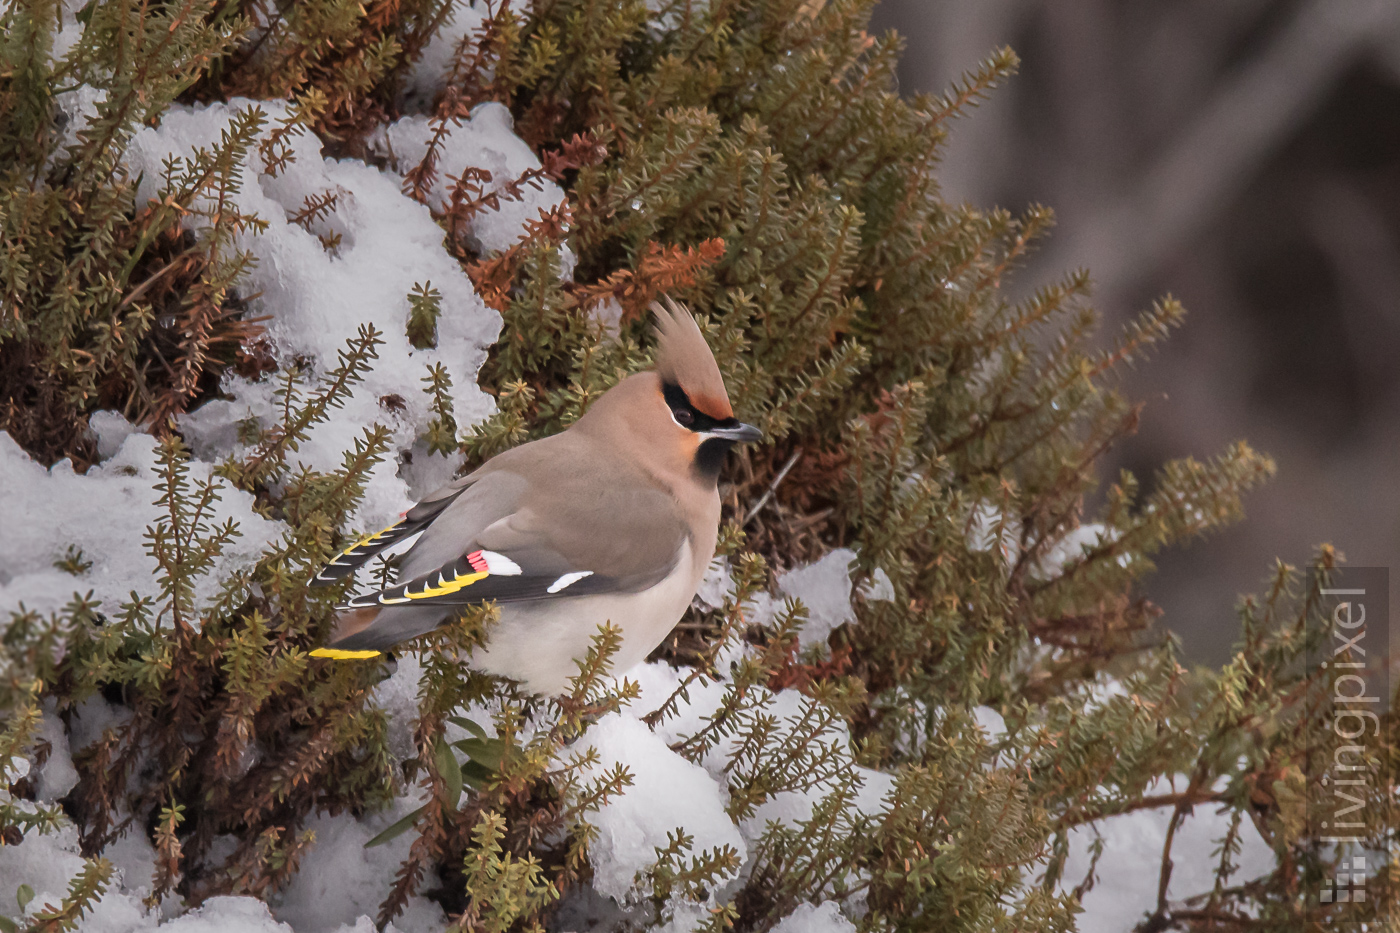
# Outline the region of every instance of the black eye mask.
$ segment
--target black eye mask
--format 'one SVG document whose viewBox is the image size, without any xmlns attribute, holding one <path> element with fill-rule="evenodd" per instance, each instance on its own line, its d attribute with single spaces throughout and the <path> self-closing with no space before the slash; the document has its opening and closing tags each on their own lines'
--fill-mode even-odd
<svg viewBox="0 0 1400 933">
<path fill-rule="evenodd" d="M 706 433 L 739 428 L 740 422 L 734 417 L 716 419 L 700 411 L 693 406 L 685 392 L 677 385 L 667 382 L 663 387 L 663 397 L 670 408 L 677 423 L 697 433 Z"/>
</svg>

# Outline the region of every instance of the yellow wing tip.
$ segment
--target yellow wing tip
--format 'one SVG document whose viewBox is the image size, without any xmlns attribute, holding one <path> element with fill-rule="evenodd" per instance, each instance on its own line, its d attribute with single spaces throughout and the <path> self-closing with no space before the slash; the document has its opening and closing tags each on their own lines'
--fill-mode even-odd
<svg viewBox="0 0 1400 933">
<path fill-rule="evenodd" d="M 373 658 L 379 656 L 381 652 L 374 650 L 353 651 L 330 648 L 319 648 L 310 652 L 310 657 L 325 658 L 337 660 L 357 660 Z"/>
</svg>

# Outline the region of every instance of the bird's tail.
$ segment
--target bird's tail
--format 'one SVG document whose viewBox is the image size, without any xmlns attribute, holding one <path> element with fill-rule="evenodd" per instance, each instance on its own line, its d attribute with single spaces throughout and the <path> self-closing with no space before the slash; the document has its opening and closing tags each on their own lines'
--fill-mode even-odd
<svg viewBox="0 0 1400 933">
<path fill-rule="evenodd" d="M 311 656 L 343 660 L 366 659 L 376 657 L 392 646 L 433 630 L 449 616 L 449 612 L 441 607 L 416 607 L 369 607 L 343 610 L 337 615 L 334 629 L 326 645 L 311 652 Z"/>
<path fill-rule="evenodd" d="M 383 610 L 376 608 L 363 608 L 344 611 L 337 615 L 335 627 L 326 647 L 317 648 L 310 653 L 312 657 L 327 658 L 340 660 L 369 659 L 377 656 L 382 652 L 377 648 L 370 648 L 334 647 L 337 645 L 369 629 Z"/>
</svg>

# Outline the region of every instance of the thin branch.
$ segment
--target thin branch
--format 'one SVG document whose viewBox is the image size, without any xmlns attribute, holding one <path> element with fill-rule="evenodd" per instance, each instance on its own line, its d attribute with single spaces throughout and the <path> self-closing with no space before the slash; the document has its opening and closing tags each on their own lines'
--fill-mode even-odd
<svg viewBox="0 0 1400 933">
<path fill-rule="evenodd" d="M 770 500 L 774 494 L 777 488 L 801 456 L 803 450 L 799 447 L 792 454 L 774 478 L 765 492 L 755 505 L 749 510 L 740 526 L 745 528 Z"/>
</svg>

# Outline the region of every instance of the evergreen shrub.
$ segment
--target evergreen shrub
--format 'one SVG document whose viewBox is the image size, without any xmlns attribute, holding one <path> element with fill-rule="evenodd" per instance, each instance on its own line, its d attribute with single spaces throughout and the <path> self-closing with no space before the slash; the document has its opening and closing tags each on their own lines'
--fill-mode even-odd
<svg viewBox="0 0 1400 933">
<path fill-rule="evenodd" d="M 1161 897 L 1141 929 L 1299 928 L 1302 892 L 1335 869 L 1299 820 L 1308 750 L 1327 747 L 1315 676 L 1301 665 L 1319 595 L 1280 563 L 1263 595 L 1240 604 L 1238 653 L 1222 669 L 1186 671 L 1143 588 L 1154 554 L 1239 519 L 1242 494 L 1273 472 L 1271 460 L 1239 442 L 1207 461 L 1174 460 L 1145 485 L 1127 473 L 1101 484 L 1095 467 L 1140 415 L 1114 381 L 1183 319 L 1168 298 L 1100 348 L 1084 271 L 1013 302 L 1000 286 L 1053 222 L 1045 207 L 1015 214 L 946 202 L 936 180 L 942 144 L 956 122 L 1017 67 L 1011 50 L 999 50 L 941 97 L 896 94 L 897 37 L 866 31 L 872 0 L 545 0 L 492 3 L 429 99 L 404 95 L 408 69 L 454 12 L 443 0 L 167 0 L 95 0 L 81 7 L 82 39 L 57 55 L 58 3 L 18 0 L 0 13 L 0 427 L 41 463 L 96 461 L 87 418 L 112 408 L 159 436 L 159 522 L 147 532 L 157 586 L 120 607 L 75 600 L 51 616 L 7 606 L 0 757 L 39 755 L 42 710 L 68 717 L 97 694 L 130 712 L 75 755 L 80 781 L 58 808 L 28 804 L 20 781 L 0 811 L 7 845 L 73 820 L 89 862 L 64 902 L 13 927 L 70 929 L 111 878 L 103 850 L 123 833 L 145 833 L 159 854 L 150 900 L 274 894 L 298 872 L 315 812 L 371 814 L 417 783 L 424 803 L 391 831 L 414 839 L 379 911 L 388 923 L 430 879 L 456 930 L 537 929 L 590 880 L 591 815 L 629 790 L 627 769 L 600 767 L 587 727 L 638 694 L 606 676 L 615 634 L 601 631 L 568 697 L 533 700 L 456 663 L 491 622 L 483 611 L 410 647 L 423 666 L 413 750 L 395 755 L 371 696 L 384 668 L 309 659 L 329 625 L 336 594 L 307 587 L 311 574 L 356 529 L 346 526 L 374 466 L 397 455 L 387 428 L 371 424 L 335 472 L 296 467 L 296 446 L 355 392 L 386 339 L 428 348 L 452 310 L 423 282 L 405 334 L 361 329 L 316 380 L 268 352 L 239 239 L 264 221 L 225 206 L 254 154 L 275 174 L 293 139 L 315 133 L 326 154 L 388 166 L 375 134 L 415 107 L 443 134 L 488 101 L 507 106 L 542 167 L 515 179 L 490 179 L 442 161 L 437 138 L 404 176 L 404 192 L 432 206 L 449 251 L 505 325 L 478 379 L 497 411 L 475 424 L 458 423 L 440 367 L 427 377 L 435 419 L 420 441 L 471 466 L 519 442 L 563 429 L 623 375 L 649 365 L 646 305 L 665 293 L 696 308 L 742 419 L 763 428 L 767 442 L 732 459 L 721 480 L 731 591 L 719 608 L 696 606 L 656 654 L 681 671 L 682 689 L 645 719 L 660 729 L 707 686 L 719 703 L 672 746 L 694 763 L 722 755 L 729 817 L 744 821 L 784 791 L 810 792 L 811 818 L 762 826 L 746 858 L 676 835 L 642 874 L 628 929 L 652 928 L 699 902 L 697 929 L 769 930 L 801 904 L 838 901 L 861 930 L 1070 929 L 1092 877 L 1064 878 L 1072 830 L 1145 808 L 1170 812 L 1172 831 L 1196 808 L 1226 813 L 1214 888 L 1189 903 L 1167 898 L 1171 836 L 1159 876 L 1141 880 Z M 215 397 L 225 373 L 278 381 L 284 410 L 216 471 L 291 531 L 203 602 L 194 589 L 237 530 L 208 519 L 213 484 L 194 475 L 177 416 Z M 163 199 L 140 203 L 123 157 L 135 133 L 177 107 L 240 97 L 288 102 L 286 120 L 236 122 L 218 145 L 170 171 Z M 775 576 L 837 548 L 854 551 L 854 620 L 803 646 L 804 606 L 754 611 Z M 567 195 L 508 249 L 489 251 L 467 233 L 471 221 L 549 180 Z M 1236 877 L 1233 860 L 1247 823 L 1274 849 L 1276 867 L 1259 877 Z M 54 98 L 78 86 L 102 91 L 93 120 L 72 132 Z M 861 802 L 863 774 L 893 778 L 882 805 Z M 1393 867 L 1372 889 L 1371 912 L 1398 890 Z M 996 710 L 1005 730 L 979 728 L 978 708 Z M 327 200 L 306 205 L 305 224 L 335 211 Z M 1339 558 L 1323 547 L 1314 562 L 1324 572 Z"/>
</svg>

